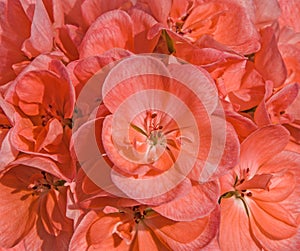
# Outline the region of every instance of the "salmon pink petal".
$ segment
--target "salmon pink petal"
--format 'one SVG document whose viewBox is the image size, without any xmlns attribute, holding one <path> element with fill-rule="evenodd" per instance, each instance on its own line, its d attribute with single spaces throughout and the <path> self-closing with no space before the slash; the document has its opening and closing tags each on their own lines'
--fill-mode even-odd
<svg viewBox="0 0 300 251">
<path fill-rule="evenodd" d="M 97 56 L 92 56 L 84 59 L 77 62 L 73 62 L 68 65 L 68 69 L 73 73 L 72 80 L 73 84 L 76 90 L 77 96 L 78 96 L 81 90 L 88 80 L 96 73 L 105 66 L 116 61 L 120 60 L 121 58 L 130 56 L 131 54 L 130 52 L 119 48 L 115 48 L 105 52 L 101 55 Z M 72 66 L 75 69 L 71 69 Z"/>
<path fill-rule="evenodd" d="M 30 36 L 30 21 L 27 17 L 21 4 L 20 1 L 1 1 L 0 18 L 1 25 L 0 44 L 0 53 L 2 56 L 0 63 L 0 86 L 8 82 L 16 77 L 16 74 L 12 66 L 17 63 L 20 63 L 27 60 L 24 54 L 20 51 L 23 41 Z M 14 14 L 18 12 L 18 15 Z"/>
<path fill-rule="evenodd" d="M 297 226 L 296 222 L 289 222 L 287 216 L 278 214 L 280 210 L 276 209 L 273 212 L 269 213 L 270 207 L 265 206 L 268 204 L 262 204 L 263 208 L 262 208 L 254 202 L 251 202 L 249 206 L 253 217 L 254 218 L 250 217 L 252 221 L 251 222 L 252 228 L 254 223 L 258 227 L 261 232 L 269 238 L 275 240 L 279 240 L 289 238 L 297 233 Z M 281 214 L 284 211 L 281 210 Z"/>
<path fill-rule="evenodd" d="M 281 13 L 280 7 L 277 1 L 276 0 L 272 0 L 266 1 L 255 0 L 254 2 L 255 8 L 255 23 L 257 27 L 262 28 L 266 26 L 268 26 L 275 22 L 277 20 Z"/>
<path fill-rule="evenodd" d="M 42 103 L 43 99 L 43 96 L 45 88 L 43 82 L 43 81 L 40 76 L 40 75 L 35 74 L 34 72 L 29 72 L 31 73 L 26 74 L 23 78 L 19 79 L 19 83 L 23 82 L 20 84 L 17 82 L 15 91 L 19 98 L 27 103 L 35 102 L 38 103 Z M 45 72 L 41 72 L 41 74 L 45 74 Z M 36 114 L 29 114 L 32 115 L 38 115 Z"/>
<path fill-rule="evenodd" d="M 214 209 L 218 199 L 219 195 L 219 184 L 216 182 L 207 182 L 203 184 L 194 184 L 190 191 L 187 195 L 180 198 L 177 198 L 172 201 L 153 208 L 156 211 L 162 215 L 170 219 L 178 221 L 189 221 L 197 219 L 203 217 L 207 215 Z"/>
<path fill-rule="evenodd" d="M 295 170 L 298 170 L 300 157 L 296 153 L 287 151 L 283 151 L 272 158 L 268 161 L 259 169 L 259 173 L 267 173 L 276 174 L 278 171 L 279 175 L 280 173 L 284 174 L 284 171 L 290 172 L 289 171 L 295 172 Z M 294 177 L 296 177 L 300 174 L 296 171 L 297 176 Z"/>
<path fill-rule="evenodd" d="M 266 190 L 269 189 L 270 179 L 271 181 L 272 175 L 270 174 L 259 174 L 261 175 L 256 175 L 254 176 L 250 179 L 245 181 L 241 184 L 237 186 L 236 187 L 237 190 L 256 189 L 262 189 Z"/>
<path fill-rule="evenodd" d="M 273 89 L 273 82 L 269 81 L 266 81 L 265 89 L 265 93 L 264 98 L 261 102 L 257 107 L 254 114 L 254 119 L 257 125 L 259 126 L 263 126 L 271 124 L 271 120 L 267 110 L 266 100 L 272 95 Z"/>
<path fill-rule="evenodd" d="M 243 203 L 240 199 L 231 198 L 227 199 L 221 199 L 221 221 L 220 226 L 219 241 L 221 249 L 225 251 L 240 250 L 261 250 L 260 244 L 258 247 L 255 243 L 255 239 L 251 235 L 250 230 L 250 226 L 249 217 L 247 216 L 245 208 Z"/>
<path fill-rule="evenodd" d="M 239 142 L 236 131 L 234 129 L 231 124 L 226 122 L 225 127 L 225 132 L 224 131 L 224 127 L 213 127 L 214 144 L 212 144 L 213 154 L 218 148 L 219 150 L 218 155 L 214 158 L 220 161 L 218 163 L 213 163 L 219 167 L 211 175 L 211 181 L 215 178 L 225 174 L 237 164 L 240 150 Z M 223 137 L 222 133 L 225 133 L 226 139 L 224 141 Z M 221 153 L 222 151 L 222 156 L 217 156 Z M 213 122 L 213 117 L 211 119 Z M 221 120 L 223 119 L 225 118 L 221 118 Z"/>
<path fill-rule="evenodd" d="M 51 160 L 50 159 L 36 156 L 22 156 L 13 162 L 12 165 L 23 165 L 33 167 L 42 171 L 44 171 L 53 175 L 63 180 L 70 181 L 70 178 L 64 176 L 57 165 Z"/>
<path fill-rule="evenodd" d="M 297 119 L 297 108 L 294 109 L 294 111 L 289 107 L 294 103 L 296 103 L 294 107 L 296 107 L 298 102 L 297 101 L 297 97 L 300 97 L 300 89 L 298 83 L 294 83 L 296 84 L 290 84 L 286 86 L 276 93 L 266 102 L 267 108 L 271 116 L 271 118 L 274 116 L 278 116 L 283 112 L 287 112 L 289 115 L 289 110 L 291 113 L 292 117 L 291 119 L 287 119 L 287 123 L 291 121 L 288 120 Z"/>
<path fill-rule="evenodd" d="M 211 1 L 206 3 L 200 4 L 194 9 L 184 25 L 184 27 L 189 28 L 189 23 L 196 23 L 196 25 L 200 26 L 200 32 L 208 34 L 212 34 L 213 38 L 217 41 L 228 46 L 232 49 L 243 54 L 251 54 L 259 49 L 259 36 L 252 21 L 251 14 L 251 10 L 245 8 L 240 1 L 233 1 L 223 0 L 221 1 Z M 201 31 L 203 28 L 203 24 L 201 27 L 201 23 L 206 22 L 212 25 L 208 26 L 207 30 Z M 194 27 L 190 26 L 193 30 Z M 200 21 L 196 22 L 200 19 Z"/>
<path fill-rule="evenodd" d="M 76 27 L 72 25 L 64 25 L 66 26 L 57 29 L 57 34 L 55 38 L 55 43 L 58 48 L 63 52 L 65 56 L 62 55 L 63 59 L 63 60 L 68 61 L 68 60 L 72 61 L 78 59 L 79 55 L 78 50 L 79 45 L 82 39 L 83 35 L 79 30 L 78 27 Z"/>
<path fill-rule="evenodd" d="M 163 2 L 162 2 L 158 0 L 138 0 L 137 2 L 138 6 L 140 3 L 143 7 L 144 4 L 144 8 L 146 5 L 149 9 L 153 17 L 159 22 L 163 24 L 167 24 L 167 20 L 170 10 L 171 10 L 172 2 L 171 0 L 167 0 Z"/>
<path fill-rule="evenodd" d="M 19 150 L 26 150 L 28 151 L 33 149 L 32 145 L 27 144 L 27 140 L 29 140 L 33 138 L 33 125 L 30 119 L 24 118 L 18 120 L 18 124 L 17 122 L 11 132 L 12 133 L 11 142 L 14 147 Z"/>
<path fill-rule="evenodd" d="M 226 118 L 229 122 L 234 128 L 237 133 L 238 136 L 241 143 L 245 138 L 246 138 L 253 132 L 257 129 L 257 126 L 251 119 L 241 115 L 238 113 L 231 111 L 226 110 Z"/>
<path fill-rule="evenodd" d="M 78 249 L 83 250 L 87 250 L 89 246 L 89 245 L 88 241 L 86 237 L 87 231 L 89 227 L 97 218 L 97 214 L 93 211 L 88 211 L 84 216 L 84 217 L 79 224 L 76 229 L 74 233 L 70 242 L 70 245 L 69 250 L 72 251 L 77 251 Z"/>
<path fill-rule="evenodd" d="M 37 223 L 38 227 L 38 235 L 43 241 L 43 245 L 46 249 L 53 248 L 61 250 L 68 250 L 69 243 L 73 231 L 72 226 L 72 221 L 62 214 L 64 213 L 66 208 L 59 208 L 59 203 L 63 196 L 59 196 L 59 192 L 51 191 L 48 195 L 41 199 L 40 203 L 45 207 L 40 209 L 39 219 Z M 58 196 L 58 201 L 56 196 Z"/>
<path fill-rule="evenodd" d="M 133 22 L 134 26 L 134 52 L 137 53 L 146 53 L 153 52 L 154 49 L 158 41 L 159 37 L 157 36 L 156 38 L 152 39 L 151 40 L 147 38 L 148 33 L 151 27 L 153 27 L 157 22 L 153 17 L 146 13 L 140 10 L 134 8 L 132 9 L 131 9 L 129 13 Z"/>
<path fill-rule="evenodd" d="M 278 87 L 283 84 L 287 76 L 287 71 L 284 62 L 278 49 L 276 39 L 272 28 L 268 27 L 261 31 L 262 41 L 262 46 L 260 50 L 255 55 L 255 61 L 254 59 L 256 69 L 258 70 L 265 80 L 270 80 L 274 83 L 274 87 Z"/>
<path fill-rule="evenodd" d="M 101 216 L 100 214 L 100 218 L 98 215 L 98 219 L 91 224 L 87 232 L 88 236 L 86 237 L 89 242 L 90 247 L 91 246 L 95 246 L 100 250 L 105 248 L 109 248 L 112 249 L 114 244 L 114 235 L 117 229 L 116 229 L 118 224 L 122 224 L 121 221 L 120 217 L 112 215 L 107 215 Z M 120 238 L 119 244 L 122 246 L 121 240 Z M 125 243 L 126 242 L 123 242 L 123 248 Z"/>
<path fill-rule="evenodd" d="M 183 221 L 175 222 L 167 218 L 159 216 L 151 218 L 145 222 L 157 236 L 164 242 L 173 250 L 199 250 L 208 246 L 214 237 L 215 237 L 218 230 L 219 220 L 219 210 L 215 209 L 210 215 L 193 221 Z"/>
<path fill-rule="evenodd" d="M 139 248 L 136 250 L 154 251 L 159 251 L 163 250 L 167 251 L 166 245 L 163 245 L 161 241 L 155 236 L 155 233 L 154 233 L 147 228 L 144 224 L 140 224 L 138 227 L 138 230 L 135 242 L 133 245 Z"/>
<path fill-rule="evenodd" d="M 196 67 L 189 64 L 184 65 L 174 64 L 169 64 L 168 68 L 172 77 L 185 85 L 196 94 L 205 108 L 207 113 L 211 114 L 216 108 L 218 103 L 218 98 L 216 94 L 217 91 L 213 83 L 213 81 L 207 73 L 207 72 L 201 69 Z"/>
<path fill-rule="evenodd" d="M 170 16 L 176 19 L 178 18 L 178 19 L 187 14 L 188 11 L 191 6 L 191 4 L 192 2 L 188 0 L 173 0 L 172 7 L 170 12 Z"/>
<path fill-rule="evenodd" d="M 12 173 L 8 172 L 1 177 L 0 182 L 0 211 L 2 219 L 1 220 L 0 230 L 1 234 L 0 239 L 0 246 L 8 248 L 12 247 L 21 241 L 29 232 L 34 226 L 36 218 L 36 207 L 35 198 L 27 193 L 29 192 L 24 187 L 20 189 L 16 187 L 20 182 L 16 176 Z M 13 215 L 13 219 L 11 218 Z"/>
<path fill-rule="evenodd" d="M 170 75 L 166 67 L 162 62 L 155 58 L 151 57 L 131 57 L 124 60 L 112 69 L 107 77 L 104 82 L 102 91 L 104 103 L 107 107 L 112 113 L 118 108 L 129 95 L 135 92 L 150 88 L 154 89 L 167 89 L 169 81 L 164 77 Z M 123 87 L 121 82 L 124 82 L 127 80 L 128 82 L 126 88 L 123 88 L 121 93 L 119 89 Z M 139 67 L 143 64 L 143 68 Z"/>
<path fill-rule="evenodd" d="M 253 198 L 257 200 L 263 201 L 278 202 L 284 200 L 293 192 L 294 192 L 296 184 L 295 183 L 296 181 L 293 173 L 291 172 L 285 171 L 287 172 L 276 173 L 278 174 L 273 174 L 269 185 L 267 190 L 258 190 L 253 193 Z M 239 189 L 243 189 L 240 186 L 239 187 Z M 267 175 L 271 175 L 269 174 L 264 174 Z"/>
<path fill-rule="evenodd" d="M 179 198 L 185 196 L 189 193 L 192 188 L 192 187 L 191 183 L 189 179 L 184 179 L 181 183 L 169 191 L 159 196 L 147 199 L 140 199 L 138 200 L 140 203 L 149 205 L 153 206 L 157 206 L 171 201 L 177 198 Z"/>
<path fill-rule="evenodd" d="M 64 17 L 63 8 L 63 4 L 61 1 L 57 0 L 49 0 L 51 1 L 46 1 L 45 0 L 44 5 L 48 13 L 48 15 L 50 19 L 53 23 L 53 27 L 56 28 L 58 28 L 64 25 Z"/>
<path fill-rule="evenodd" d="M 253 177 L 256 173 L 260 166 L 269 160 L 275 155 L 282 151 L 288 143 L 289 139 L 289 134 L 287 130 L 281 126 L 268 126 L 261 128 L 254 132 L 241 144 L 240 163 L 240 169 L 242 175 L 242 170 L 247 170 L 249 167 L 249 178 Z M 258 144 L 258 142 L 263 142 L 263 144 Z M 272 137 L 269 136 L 272 135 Z"/>
<path fill-rule="evenodd" d="M 123 6 L 126 7 L 126 4 L 129 4 L 130 0 L 117 0 L 111 1 L 99 0 L 101 1 L 95 0 L 85 0 L 81 5 L 81 9 L 82 15 L 87 26 L 90 26 L 97 18 L 98 17 L 109 11 L 118 9 L 122 9 Z"/>
<path fill-rule="evenodd" d="M 63 129 L 61 124 L 57 119 L 53 119 L 50 123 L 48 123 L 46 127 L 47 129 L 47 133 L 45 136 L 45 137 L 41 143 L 38 150 L 36 151 L 40 151 L 43 148 L 48 146 L 48 145 L 52 144 L 56 145 L 60 143 L 62 139 L 63 133 Z"/>
<path fill-rule="evenodd" d="M 38 236 L 35 237 L 34 241 L 36 241 L 40 239 L 42 240 L 41 246 L 47 250 L 52 249 L 52 248 L 56 250 L 68 251 L 69 249 L 69 243 L 72 233 L 70 230 L 66 231 L 61 231 L 57 236 L 53 235 L 49 235 L 43 228 L 39 220 L 38 222 L 40 229 L 36 230 L 38 231 Z"/>
<path fill-rule="evenodd" d="M 264 250 L 279 250 L 292 251 L 297 250 L 300 246 L 299 247 L 300 233 L 299 229 L 298 227 L 298 232 L 290 238 L 280 240 L 276 240 L 268 238 L 265 234 L 261 232 L 259 228 L 257 227 L 253 221 L 252 222 L 252 229 L 253 233 L 257 239 L 259 239 L 262 246 Z"/>
<path fill-rule="evenodd" d="M 0 171 L 2 171 L 7 165 L 8 164 L 14 160 L 15 160 L 19 152 L 19 151 L 15 149 L 11 143 L 10 136 L 11 138 L 12 132 L 13 131 L 9 131 L 6 136 L 2 142 L 0 142 L 0 154 L 1 158 L 0 163 Z"/>
<path fill-rule="evenodd" d="M 133 25 L 132 21 L 130 17 L 126 12 L 119 10 L 113 10 L 102 15 L 92 24 L 84 37 L 79 50 L 80 58 L 84 58 L 101 54 L 110 49 L 115 48 L 122 48 L 132 50 L 133 46 Z"/>
<path fill-rule="evenodd" d="M 295 32 L 300 32 L 300 25 L 298 21 L 298 14 L 300 10 L 300 6 L 299 1 L 295 0 L 278 0 L 281 10 L 282 14 L 279 20 L 281 25 L 286 26 L 292 27 L 293 28 Z"/>
<path fill-rule="evenodd" d="M 22 50 L 29 58 L 33 58 L 39 55 L 37 54 L 50 52 L 52 50 L 53 42 L 53 35 L 52 24 L 45 7 L 43 1 L 36 1 L 35 9 L 31 27 L 31 34 L 30 38 L 23 43 Z"/>
</svg>

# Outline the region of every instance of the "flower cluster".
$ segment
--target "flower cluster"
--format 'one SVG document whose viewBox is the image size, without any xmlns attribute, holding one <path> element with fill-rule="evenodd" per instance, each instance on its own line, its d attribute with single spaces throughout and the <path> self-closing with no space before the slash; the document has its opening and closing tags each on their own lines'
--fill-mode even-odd
<svg viewBox="0 0 300 251">
<path fill-rule="evenodd" d="M 0 0 L 0 186 L 0 251 L 55 250 L 59 251 L 104 250 L 160 250 L 222 250 L 226 251 L 255 250 L 300 250 L 300 24 L 299 20 L 300 4 L 299 0 L 113 0 L 32 0 Z"/>
</svg>

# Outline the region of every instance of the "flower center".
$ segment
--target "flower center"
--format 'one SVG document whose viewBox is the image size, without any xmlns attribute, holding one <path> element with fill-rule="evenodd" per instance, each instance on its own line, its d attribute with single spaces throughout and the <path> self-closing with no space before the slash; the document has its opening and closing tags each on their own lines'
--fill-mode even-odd
<svg viewBox="0 0 300 251">
<path fill-rule="evenodd" d="M 31 118 L 34 124 L 36 125 L 45 127 L 51 119 L 55 118 L 64 126 L 69 126 L 71 129 L 72 125 L 72 120 L 70 119 L 65 119 L 62 113 L 58 110 L 51 104 L 47 105 L 49 106 L 42 105 L 40 109 L 40 115 L 36 116 L 35 116 Z"/>
<path fill-rule="evenodd" d="M 46 171 L 41 171 L 41 173 L 36 175 L 35 174 L 33 178 L 32 176 L 32 181 L 30 185 L 29 186 L 30 189 L 32 189 L 32 195 L 38 195 L 43 194 L 48 192 L 49 190 L 54 189 L 58 191 L 60 186 L 61 187 L 65 185 L 64 184 L 67 182 L 63 180 L 59 180 L 55 178 L 51 175 L 45 172 Z"/>
<path fill-rule="evenodd" d="M 160 111 L 146 111 L 135 118 L 131 124 L 130 140 L 132 144 L 139 153 L 144 153 L 146 156 L 146 162 L 152 162 L 157 161 L 160 157 L 162 155 L 167 152 L 171 158 L 174 163 L 177 155 L 176 151 L 180 150 L 180 133 L 177 124 L 171 117 L 164 113 Z"/>
<path fill-rule="evenodd" d="M 244 205 L 247 215 L 249 215 L 249 213 L 247 205 L 245 200 L 245 196 L 250 197 L 254 196 L 253 195 L 253 189 L 261 189 L 268 190 L 269 188 L 270 181 L 273 176 L 270 174 L 257 174 L 253 176 L 253 177 L 249 179 L 249 168 L 243 170 L 241 179 L 236 175 L 235 181 L 233 185 L 234 189 L 234 191 L 230 191 L 223 194 L 219 199 L 219 204 L 221 201 L 221 199 L 225 198 L 229 198 L 233 196 L 235 196 L 235 198 L 241 199 Z M 247 190 L 252 190 L 250 191 Z"/>
</svg>

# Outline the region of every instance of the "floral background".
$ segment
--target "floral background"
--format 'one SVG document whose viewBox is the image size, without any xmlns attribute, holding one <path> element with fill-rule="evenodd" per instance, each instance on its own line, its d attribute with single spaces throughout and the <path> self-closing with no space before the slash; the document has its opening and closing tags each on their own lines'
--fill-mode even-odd
<svg viewBox="0 0 300 251">
<path fill-rule="evenodd" d="M 90 250 L 213 250 L 300 250 L 300 39 L 300 0 L 41 0 L 0 0 L 0 250 L 28 251 L 43 250 L 73 251 Z"/>
</svg>

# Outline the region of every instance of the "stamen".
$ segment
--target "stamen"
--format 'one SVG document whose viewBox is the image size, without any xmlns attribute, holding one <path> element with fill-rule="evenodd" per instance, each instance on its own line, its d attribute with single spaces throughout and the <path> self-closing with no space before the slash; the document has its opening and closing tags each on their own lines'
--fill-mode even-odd
<svg viewBox="0 0 300 251">
<path fill-rule="evenodd" d="M 157 116 L 156 112 L 155 114 L 154 112 L 151 116 L 152 119 L 156 118 Z"/>
</svg>

